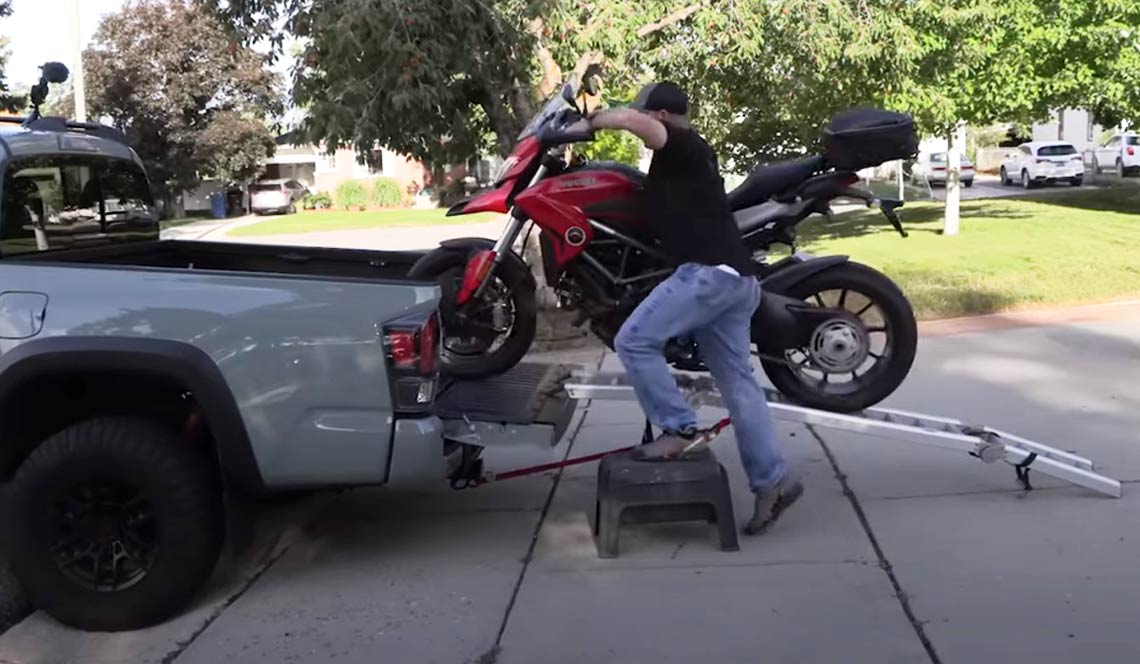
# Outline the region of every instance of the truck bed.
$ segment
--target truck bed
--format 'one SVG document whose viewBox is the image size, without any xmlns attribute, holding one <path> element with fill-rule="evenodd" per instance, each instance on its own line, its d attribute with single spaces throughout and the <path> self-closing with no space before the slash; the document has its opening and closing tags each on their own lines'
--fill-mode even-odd
<svg viewBox="0 0 1140 664">
<path fill-rule="evenodd" d="M 345 278 L 403 280 L 411 266 L 422 256 L 423 252 L 394 252 L 305 247 L 294 247 L 189 241 L 164 240 L 62 250 L 39 253 L 34 252 L 5 257 L 4 262 L 30 261 L 50 263 L 73 263 L 257 273 Z"/>
</svg>

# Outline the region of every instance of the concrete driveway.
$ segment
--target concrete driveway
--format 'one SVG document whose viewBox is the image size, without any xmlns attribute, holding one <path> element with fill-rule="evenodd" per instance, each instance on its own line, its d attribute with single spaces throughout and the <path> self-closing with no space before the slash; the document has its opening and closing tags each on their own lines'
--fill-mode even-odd
<svg viewBox="0 0 1140 664">
<path fill-rule="evenodd" d="M 1018 491 L 1011 468 L 940 450 L 850 434 L 780 425 L 786 452 L 806 476 L 807 495 L 772 531 L 760 538 L 744 538 L 737 554 L 717 551 L 711 528 L 698 524 L 623 529 L 621 558 L 600 561 L 590 540 L 595 466 L 588 465 L 458 493 L 438 488 L 417 493 L 364 490 L 312 498 L 290 522 L 293 529 L 253 571 L 215 590 L 194 612 L 154 630 L 119 635 L 80 635 L 37 614 L 0 638 L 0 662 L 175 662 L 179 664 L 314 662 L 405 663 L 811 662 L 988 663 L 1133 661 L 1140 643 L 1136 616 L 1140 614 L 1140 492 L 1140 398 L 1135 378 L 1140 368 L 1140 313 L 1132 308 L 1105 320 L 924 337 L 912 375 L 889 405 L 996 426 L 1089 456 L 1109 475 L 1127 482 L 1122 500 L 1109 499 L 1035 475 L 1033 492 Z M 520 449 L 488 459 L 500 470 L 630 444 L 641 434 L 641 415 L 629 404 L 583 403 L 569 433 L 556 449 Z M 729 430 L 714 446 L 731 475 L 738 522 L 749 516 L 750 503 Z M 592 351 L 561 358 L 616 369 L 616 358 Z"/>
</svg>

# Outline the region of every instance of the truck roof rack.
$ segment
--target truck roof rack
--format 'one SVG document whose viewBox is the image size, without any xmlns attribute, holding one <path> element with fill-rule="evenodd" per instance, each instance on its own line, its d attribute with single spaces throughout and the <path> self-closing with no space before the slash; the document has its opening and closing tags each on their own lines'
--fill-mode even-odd
<svg viewBox="0 0 1140 664">
<path fill-rule="evenodd" d="M 97 123 L 72 121 L 61 117 L 46 117 L 32 118 L 25 116 L 0 116 L 0 123 L 19 124 L 30 130 L 56 132 L 79 131 L 101 138 L 114 141 L 126 145 L 127 141 L 125 134 L 117 129 Z"/>
</svg>

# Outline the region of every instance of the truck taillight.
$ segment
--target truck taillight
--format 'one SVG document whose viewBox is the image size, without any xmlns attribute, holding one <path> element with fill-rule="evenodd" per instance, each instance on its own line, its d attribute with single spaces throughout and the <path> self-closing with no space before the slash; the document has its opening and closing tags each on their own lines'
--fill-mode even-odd
<svg viewBox="0 0 1140 664">
<path fill-rule="evenodd" d="M 416 412 L 424 410 L 431 405 L 435 396 L 439 349 L 439 327 L 438 314 L 433 312 L 425 318 L 416 315 L 415 320 L 399 319 L 384 326 L 383 341 L 388 361 L 393 402 L 397 412 Z"/>
<path fill-rule="evenodd" d="M 1135 154 L 1135 148 L 1130 146 L 1126 148 L 1127 155 L 1132 156 L 1136 155 Z"/>
</svg>

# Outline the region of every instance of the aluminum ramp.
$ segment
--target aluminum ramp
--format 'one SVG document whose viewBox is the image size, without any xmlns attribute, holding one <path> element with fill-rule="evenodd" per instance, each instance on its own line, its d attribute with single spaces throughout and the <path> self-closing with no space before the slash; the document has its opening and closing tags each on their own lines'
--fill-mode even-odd
<svg viewBox="0 0 1140 664">
<path fill-rule="evenodd" d="M 850 431 L 964 452 L 986 463 L 1004 461 L 1014 466 L 1018 480 L 1024 488 L 1030 489 L 1029 469 L 1116 498 L 1121 496 L 1121 482 L 1095 472 L 1092 460 L 990 427 L 969 425 L 957 420 L 885 408 L 869 408 L 859 412 L 843 414 L 805 407 L 792 403 L 776 390 L 765 389 L 772 418 L 815 426 Z M 589 373 L 577 372 L 563 385 L 570 398 L 608 401 L 636 401 L 632 387 L 623 373 Z M 674 374 L 678 384 L 695 408 L 704 405 L 722 407 L 723 403 L 711 377 Z"/>
</svg>

